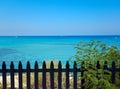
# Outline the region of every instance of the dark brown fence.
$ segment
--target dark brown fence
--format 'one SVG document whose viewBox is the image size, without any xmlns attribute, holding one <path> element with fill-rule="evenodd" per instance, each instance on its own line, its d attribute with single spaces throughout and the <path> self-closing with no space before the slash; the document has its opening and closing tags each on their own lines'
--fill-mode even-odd
<svg viewBox="0 0 120 89">
<path fill-rule="evenodd" d="M 10 79 L 10 89 L 16 89 L 15 86 L 15 76 L 17 73 L 18 77 L 18 85 L 19 83 L 18 89 L 22 89 L 24 88 L 23 85 L 23 78 L 22 74 L 25 74 L 26 76 L 26 88 L 24 89 L 28 88 L 26 89 L 45 89 L 49 88 L 47 86 L 47 81 L 50 81 L 50 84 L 49 89 L 62 89 L 66 88 L 64 89 L 68 89 L 70 88 L 71 80 L 72 78 L 72 85 L 73 83 L 72 89 L 84 89 L 84 87 L 83 85 L 85 81 L 84 79 L 78 79 L 81 78 L 83 75 L 84 77 L 84 71 L 86 71 L 84 64 L 84 62 L 81 63 L 81 67 L 79 69 L 77 66 L 76 62 L 73 63 L 73 68 L 71 68 L 68 61 L 66 62 L 66 66 L 64 67 L 62 67 L 61 61 L 59 61 L 57 69 L 56 67 L 55 69 L 54 65 L 53 61 L 51 61 L 49 70 L 46 66 L 46 62 L 44 60 L 42 67 L 43 68 L 39 68 L 37 60 L 35 63 L 34 68 L 31 68 L 30 63 L 28 60 L 26 67 L 27 68 L 22 68 L 22 62 L 20 62 L 19 61 L 18 68 L 14 68 L 14 64 L 15 63 L 11 62 L 10 67 L 10 69 L 8 69 L 6 68 L 6 64 L 4 61 L 2 64 L 2 69 L 0 69 L 0 71 L 2 78 L 2 89 L 7 89 L 7 78 L 6 78 L 9 73 Z M 103 70 L 108 70 L 110 71 L 112 75 L 111 74 L 111 79 L 112 83 L 115 83 L 115 76 L 116 72 L 120 72 L 120 68 L 116 68 L 115 62 L 112 62 L 111 67 L 108 66 L 107 62 L 104 62 L 104 65 Z M 31 86 L 31 81 L 32 81 L 31 78 L 31 73 L 34 73 L 34 80 L 34 84 L 32 88 Z M 95 63 L 95 68 L 98 69 L 102 68 L 101 67 L 99 61 L 97 61 L 96 65 Z M 63 87 L 62 83 L 63 79 L 62 77 L 64 72 L 65 76 L 65 84 L 64 88 Z M 43 80 L 39 81 L 39 73 L 41 73 L 42 79 Z M 54 80 L 55 73 L 57 73 L 57 81 Z M 47 73 L 49 73 L 50 77 L 50 79 L 47 79 Z M 43 83 L 42 84 L 42 86 L 39 86 L 39 82 Z M 56 83 L 57 82 L 57 87 L 55 87 L 55 81 Z M 71 74 L 73 75 L 70 75 Z"/>
</svg>

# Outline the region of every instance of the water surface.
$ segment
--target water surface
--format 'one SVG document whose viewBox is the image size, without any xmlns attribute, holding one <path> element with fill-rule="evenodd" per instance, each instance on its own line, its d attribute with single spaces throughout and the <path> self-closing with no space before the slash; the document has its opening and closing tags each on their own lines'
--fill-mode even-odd
<svg viewBox="0 0 120 89">
<path fill-rule="evenodd" d="M 28 61 L 32 62 L 31 63 L 33 67 L 34 62 L 37 60 L 39 63 L 40 64 L 45 60 L 60 60 L 64 63 L 67 60 L 72 56 L 75 54 L 75 48 L 73 47 L 77 46 L 75 45 L 81 41 L 86 42 L 90 42 L 91 40 L 100 41 L 110 46 L 111 45 L 112 45 L 116 46 L 120 48 L 120 36 L 1 36 L 0 39 L 0 58 L 1 62 L 0 67 L 2 63 L 2 61 L 6 61 L 7 62 L 7 66 L 9 66 L 10 62 L 10 61 L 14 61 L 16 67 L 18 62 L 18 61 L 22 61 L 22 62 L 25 67 L 26 62 Z"/>
</svg>

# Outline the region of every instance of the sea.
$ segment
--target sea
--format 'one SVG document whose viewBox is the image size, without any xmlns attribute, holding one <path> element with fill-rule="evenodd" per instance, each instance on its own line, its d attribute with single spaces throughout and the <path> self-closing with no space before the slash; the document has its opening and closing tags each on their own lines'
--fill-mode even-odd
<svg viewBox="0 0 120 89">
<path fill-rule="evenodd" d="M 34 66 L 35 61 L 39 61 L 38 62 L 41 67 L 43 61 L 51 61 L 58 60 L 62 61 L 63 64 L 70 58 L 75 55 L 76 50 L 75 47 L 78 43 L 82 41 L 83 42 L 89 43 L 89 42 L 94 40 L 95 41 L 101 41 L 103 43 L 107 44 L 109 46 L 117 46 L 120 50 L 120 36 L 116 35 L 112 36 L 0 36 L 0 69 L 2 66 L 2 62 L 5 61 L 8 68 L 9 68 L 11 60 L 12 61 L 13 61 L 16 68 L 18 67 L 18 62 L 21 61 L 22 61 L 23 67 L 27 67 L 26 66 L 27 61 L 30 61 L 31 67 L 35 67 Z"/>
</svg>

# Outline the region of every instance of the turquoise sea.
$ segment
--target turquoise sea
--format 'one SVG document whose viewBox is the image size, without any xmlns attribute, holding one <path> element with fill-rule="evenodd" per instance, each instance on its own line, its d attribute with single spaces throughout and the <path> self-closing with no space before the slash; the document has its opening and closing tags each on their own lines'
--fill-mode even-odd
<svg viewBox="0 0 120 89">
<path fill-rule="evenodd" d="M 77 46 L 75 45 L 81 41 L 86 42 L 90 42 L 91 40 L 100 41 L 110 46 L 111 45 L 118 46 L 116 47 L 120 48 L 120 36 L 0 36 L 0 68 L 1 66 L 3 61 L 6 61 L 7 66 L 9 66 L 10 62 L 10 61 L 14 61 L 16 68 L 19 61 L 23 61 L 22 62 L 25 68 L 26 61 L 30 61 L 32 68 L 34 63 L 37 60 L 39 63 L 40 64 L 45 60 L 60 60 L 64 63 L 67 60 L 72 56 L 75 54 L 75 48 L 73 47 Z"/>
</svg>

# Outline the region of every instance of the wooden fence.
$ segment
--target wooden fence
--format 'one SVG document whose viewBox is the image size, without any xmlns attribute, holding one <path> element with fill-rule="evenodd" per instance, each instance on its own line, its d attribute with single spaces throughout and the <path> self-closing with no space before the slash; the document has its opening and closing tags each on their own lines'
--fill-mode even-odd
<svg viewBox="0 0 120 89">
<path fill-rule="evenodd" d="M 14 68 L 14 64 L 15 63 L 11 62 L 9 70 L 7 67 L 6 69 L 6 64 L 4 61 L 2 64 L 2 69 L 0 69 L 0 72 L 2 75 L 1 74 L 2 78 L 2 89 L 7 89 L 7 79 L 6 77 L 8 73 L 9 73 L 11 85 L 10 84 L 10 89 L 16 89 L 15 87 L 15 83 L 14 79 L 16 74 L 18 75 L 18 85 L 19 83 L 18 89 L 23 89 L 23 79 L 22 74 L 24 73 L 26 76 L 26 88 L 24 89 L 28 88 L 26 89 L 31 89 L 31 85 L 31 78 L 30 74 L 33 73 L 34 73 L 34 88 L 32 88 L 33 89 L 47 89 L 47 85 L 46 87 L 47 82 L 45 81 L 48 81 L 46 77 L 47 77 L 46 74 L 47 73 L 51 74 L 50 75 L 50 80 L 49 78 L 50 84 L 50 85 L 49 89 L 60 89 L 64 89 L 62 85 L 62 73 L 65 73 L 65 81 L 66 81 L 65 85 L 65 89 L 69 89 L 70 85 L 70 73 L 72 73 L 73 87 L 72 89 L 84 89 L 84 86 L 83 85 L 85 81 L 86 80 L 82 79 L 79 81 L 78 80 L 79 77 L 81 76 L 81 77 L 84 76 L 84 71 L 86 71 L 84 64 L 84 62 L 81 63 L 81 67 L 79 68 L 77 68 L 77 66 L 76 62 L 74 62 L 73 67 L 74 68 L 71 68 L 68 61 L 66 62 L 66 66 L 64 67 L 62 67 L 61 61 L 59 61 L 58 66 L 58 68 L 54 68 L 54 64 L 52 60 L 50 64 L 50 69 L 46 68 L 46 63 L 44 60 L 42 67 L 43 68 L 39 68 L 37 60 L 36 63 L 35 61 L 34 68 L 31 68 L 30 63 L 28 60 L 26 67 L 27 68 L 22 68 L 22 62 L 19 62 L 18 67 L 19 68 Z M 115 62 L 112 62 L 112 64 L 110 68 L 105 60 L 103 70 L 108 70 L 112 73 L 111 78 L 112 83 L 115 83 L 115 76 L 116 72 L 120 72 L 120 68 L 116 68 Z M 54 76 L 55 74 L 53 73 L 58 73 L 58 81 L 57 81 L 58 83 L 57 88 L 54 87 Z M 42 87 L 39 87 L 38 81 L 39 77 L 39 73 L 43 74 L 42 75 L 42 79 L 41 81 L 42 83 Z M 100 64 L 98 60 L 95 66 L 96 69 L 100 69 L 100 67 L 101 69 Z M 79 84 L 77 83 L 80 82 L 80 86 L 76 84 Z M 79 76 L 78 75 L 79 73 Z"/>
</svg>

